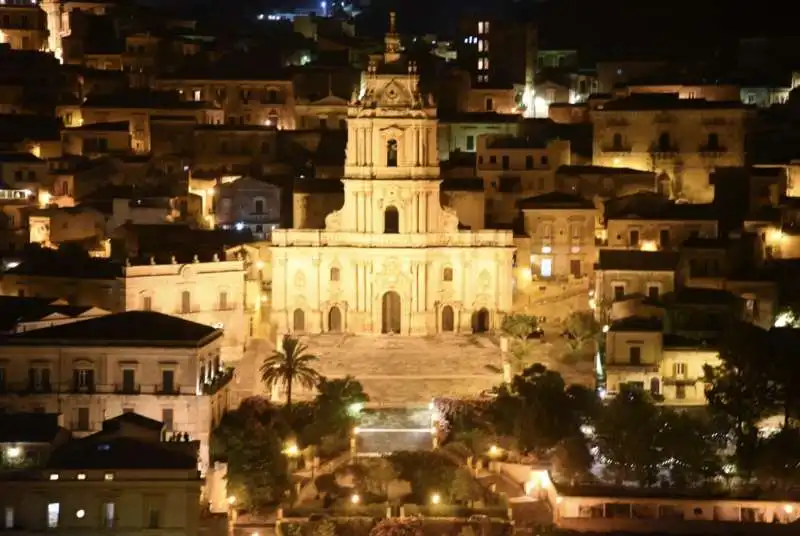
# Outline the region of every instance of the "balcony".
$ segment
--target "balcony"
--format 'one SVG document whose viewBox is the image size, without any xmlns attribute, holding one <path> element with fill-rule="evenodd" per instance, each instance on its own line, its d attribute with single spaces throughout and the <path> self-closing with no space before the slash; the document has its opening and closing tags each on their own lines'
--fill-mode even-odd
<svg viewBox="0 0 800 536">
<path fill-rule="evenodd" d="M 180 395 L 180 386 L 160 384 L 155 386 L 154 392 L 156 395 L 169 396 L 175 396 Z"/>
<path fill-rule="evenodd" d="M 717 145 L 702 145 L 698 147 L 698 152 L 704 157 L 709 158 L 713 158 L 720 157 L 727 153 L 727 148 Z"/>
<path fill-rule="evenodd" d="M 621 144 L 617 145 L 613 144 L 605 145 L 600 147 L 601 152 L 606 153 L 612 153 L 623 154 L 632 152 L 632 147 L 628 145 Z"/>
<path fill-rule="evenodd" d="M 203 394 L 212 395 L 214 394 L 227 385 L 234 377 L 234 368 L 228 368 L 221 374 L 215 377 L 209 382 L 203 384 L 202 388 Z"/>
<path fill-rule="evenodd" d="M 670 160 L 676 158 L 680 152 L 678 146 L 672 145 L 656 145 L 651 148 L 650 152 L 652 157 L 655 161 Z"/>
<path fill-rule="evenodd" d="M 115 394 L 124 395 L 137 395 L 141 393 L 141 384 L 116 384 L 114 389 Z"/>
<path fill-rule="evenodd" d="M 52 383 L 51 385 L 48 381 L 47 383 L 29 383 L 21 390 L 21 394 L 49 394 L 53 393 Z"/>
<path fill-rule="evenodd" d="M 96 385 L 93 383 L 87 383 L 83 384 L 79 383 L 73 383 L 71 387 L 71 392 L 78 394 L 94 394 L 96 391 Z"/>
</svg>

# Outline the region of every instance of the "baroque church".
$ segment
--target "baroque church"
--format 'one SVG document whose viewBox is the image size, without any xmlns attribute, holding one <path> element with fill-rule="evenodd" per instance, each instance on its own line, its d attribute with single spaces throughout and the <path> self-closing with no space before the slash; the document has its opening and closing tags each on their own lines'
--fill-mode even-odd
<svg viewBox="0 0 800 536">
<path fill-rule="evenodd" d="M 278 334 L 289 333 L 311 334 L 333 332 L 416 335 L 481 332 L 496 328 L 512 304 L 512 260 L 514 249 L 512 232 L 503 230 L 461 231 L 455 211 L 441 205 L 436 108 L 432 96 L 420 93 L 417 66 L 403 56 L 392 13 L 384 56 L 372 60 L 349 104 L 343 206 L 325 217 L 325 229 L 289 229 L 273 231 L 272 319 Z"/>
</svg>

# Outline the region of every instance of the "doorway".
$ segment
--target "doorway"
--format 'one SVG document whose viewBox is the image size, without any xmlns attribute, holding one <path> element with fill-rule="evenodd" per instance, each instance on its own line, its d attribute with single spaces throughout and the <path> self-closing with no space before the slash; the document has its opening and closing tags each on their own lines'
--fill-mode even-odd
<svg viewBox="0 0 800 536">
<path fill-rule="evenodd" d="M 338 306 L 333 306 L 330 310 L 328 316 L 328 331 L 337 333 L 342 331 L 342 315 L 340 310 Z"/>
<path fill-rule="evenodd" d="M 442 309 L 442 321 L 441 328 L 443 332 L 454 332 L 454 312 L 452 307 L 446 304 Z"/>
<path fill-rule="evenodd" d="M 301 332 L 305 331 L 305 319 L 304 310 L 297 308 L 299 309 L 294 310 L 293 315 L 293 330 L 296 332 Z"/>
<path fill-rule="evenodd" d="M 382 302 L 382 333 L 386 334 L 388 333 L 399 334 L 401 331 L 401 299 L 398 293 L 394 291 L 388 291 L 383 295 Z"/>
<path fill-rule="evenodd" d="M 472 321 L 473 333 L 484 333 L 489 331 L 489 311 L 485 308 L 481 308 L 478 312 L 473 313 Z"/>
</svg>

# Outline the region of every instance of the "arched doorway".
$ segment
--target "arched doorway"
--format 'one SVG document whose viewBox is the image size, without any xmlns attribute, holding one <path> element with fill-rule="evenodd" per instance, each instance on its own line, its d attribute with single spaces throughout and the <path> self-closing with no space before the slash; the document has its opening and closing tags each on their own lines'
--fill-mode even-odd
<svg viewBox="0 0 800 536">
<path fill-rule="evenodd" d="M 328 331 L 337 333 L 342 331 L 342 315 L 340 310 L 338 306 L 333 306 L 330 310 L 328 316 Z"/>
<path fill-rule="evenodd" d="M 393 206 L 389 206 L 385 208 L 384 217 L 384 234 L 399 234 L 399 213 L 397 208 Z"/>
<path fill-rule="evenodd" d="M 489 331 L 489 312 L 486 308 L 482 308 L 478 311 L 472 314 L 472 327 L 474 333 L 484 333 Z"/>
<path fill-rule="evenodd" d="M 387 160 L 387 167 L 397 167 L 398 163 L 398 145 L 397 140 L 391 139 L 387 142 L 386 152 Z"/>
<path fill-rule="evenodd" d="M 453 309 L 450 305 L 446 305 L 442 308 L 441 319 L 441 328 L 443 332 L 454 332 L 454 313 Z"/>
<path fill-rule="evenodd" d="M 298 308 L 294 310 L 293 315 L 293 331 L 300 332 L 305 331 L 305 318 L 304 311 Z"/>
<path fill-rule="evenodd" d="M 401 299 L 398 293 L 394 291 L 388 291 L 383 295 L 382 302 L 382 333 L 390 333 L 399 334 L 401 331 Z"/>
</svg>

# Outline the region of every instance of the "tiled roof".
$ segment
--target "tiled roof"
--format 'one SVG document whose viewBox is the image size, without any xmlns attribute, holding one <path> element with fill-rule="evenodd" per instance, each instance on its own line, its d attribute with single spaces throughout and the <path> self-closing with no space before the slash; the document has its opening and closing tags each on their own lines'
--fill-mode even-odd
<svg viewBox="0 0 800 536">
<path fill-rule="evenodd" d="M 57 313 L 72 317 L 77 316 L 91 309 L 89 306 L 77 306 L 54 304 L 58 299 L 52 298 L 43 298 L 8 296 L 0 296 L 0 332 L 12 331 L 20 322 L 40 320 L 52 314 Z"/>
<path fill-rule="evenodd" d="M 81 440 L 72 441 L 54 452 L 47 465 L 49 469 L 139 469 L 190 470 L 197 467 L 197 459 L 189 450 L 190 444 L 164 444 L 159 442 L 140 440 L 130 437 L 108 437 L 101 434 L 90 436 Z M 179 449 L 178 445 L 185 446 L 185 449 Z"/>
<path fill-rule="evenodd" d="M 9 413 L 0 415 L 0 443 L 14 443 L 18 442 L 39 443 L 50 443 L 63 428 L 59 424 L 58 414 L 38 413 Z"/>
<path fill-rule="evenodd" d="M 601 249 L 599 252 L 599 261 L 597 266 L 599 270 L 628 271 L 657 271 L 670 272 L 675 271 L 679 263 L 680 255 L 678 252 L 665 251 L 648 251 L 617 249 Z"/>
<path fill-rule="evenodd" d="M 222 336 L 222 331 L 206 325 L 194 322 L 178 317 L 150 311 L 129 311 L 104 316 L 83 321 L 55 326 L 11 335 L 4 339 L 0 344 L 15 346 L 42 345 L 81 346 L 150 347 L 157 346 L 192 348 L 202 346 Z"/>
<path fill-rule="evenodd" d="M 580 196 L 561 192 L 551 192 L 542 195 L 530 197 L 517 201 L 517 207 L 521 209 L 557 209 L 574 210 L 579 209 L 594 210 L 596 206 L 590 201 Z"/>
</svg>

